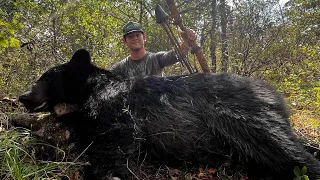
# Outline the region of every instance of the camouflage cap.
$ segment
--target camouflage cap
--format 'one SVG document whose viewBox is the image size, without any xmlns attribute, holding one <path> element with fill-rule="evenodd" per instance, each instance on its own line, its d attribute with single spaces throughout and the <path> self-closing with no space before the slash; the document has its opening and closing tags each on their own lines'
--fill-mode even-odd
<svg viewBox="0 0 320 180">
<path fill-rule="evenodd" d="M 131 21 L 127 23 L 123 28 L 123 36 L 125 36 L 130 33 L 133 32 L 140 32 L 144 33 L 142 29 L 142 27 L 139 23 L 135 22 L 131 22 Z"/>
</svg>

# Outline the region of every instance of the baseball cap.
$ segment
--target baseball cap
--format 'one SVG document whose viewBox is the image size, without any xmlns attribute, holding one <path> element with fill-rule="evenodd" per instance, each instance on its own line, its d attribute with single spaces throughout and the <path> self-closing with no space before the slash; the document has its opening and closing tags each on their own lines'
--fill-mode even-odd
<svg viewBox="0 0 320 180">
<path fill-rule="evenodd" d="M 142 29 L 142 27 L 139 23 L 130 21 L 130 22 L 127 23 L 123 28 L 123 36 L 125 36 L 130 33 L 133 32 L 140 32 L 144 33 Z"/>
</svg>

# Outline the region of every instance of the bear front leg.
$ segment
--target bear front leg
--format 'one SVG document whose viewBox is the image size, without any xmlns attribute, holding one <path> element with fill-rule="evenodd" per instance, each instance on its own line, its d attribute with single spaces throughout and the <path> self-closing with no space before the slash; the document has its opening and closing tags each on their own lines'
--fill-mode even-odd
<svg viewBox="0 0 320 180">
<path fill-rule="evenodd" d="M 128 179 L 129 171 L 127 167 L 128 162 L 130 157 L 134 156 L 139 148 L 139 143 L 136 142 L 134 138 L 134 130 L 130 129 L 118 128 L 114 128 L 116 129 L 111 130 L 95 139 L 94 144 L 95 144 L 90 154 L 91 164 L 92 164 L 93 172 L 98 179 L 111 179 L 115 177 L 122 179 Z"/>
</svg>

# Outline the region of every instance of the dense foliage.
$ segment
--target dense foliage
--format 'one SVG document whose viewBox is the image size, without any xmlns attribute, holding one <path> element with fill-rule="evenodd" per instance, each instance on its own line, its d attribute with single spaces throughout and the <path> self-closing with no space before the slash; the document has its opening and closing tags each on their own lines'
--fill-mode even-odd
<svg viewBox="0 0 320 180">
<path fill-rule="evenodd" d="M 318 0 L 307 1 L 303 0 L 290 0 L 283 6 L 276 0 L 252 0 L 240 1 L 236 0 L 228 1 L 225 8 L 221 8 L 221 1 L 208 0 L 198 1 L 176 0 L 185 25 L 196 30 L 201 45 L 207 57 L 208 62 L 211 66 L 210 46 L 212 41 L 216 41 L 217 72 L 221 71 L 222 65 L 222 48 L 221 23 L 226 17 L 227 55 L 227 70 L 234 73 L 266 79 L 276 86 L 287 95 L 292 102 L 304 107 L 312 107 L 316 112 L 320 112 L 320 53 L 320 36 L 319 32 L 320 4 Z M 155 4 L 159 3 L 168 11 L 165 1 L 153 0 L 149 1 L 133 0 L 135 1 L 121 0 L 116 1 L 94 0 L 69 1 L 61 0 L 22 0 L 18 1 L 8 0 L 2 0 L 0 11 L 0 95 L 15 96 L 20 93 L 44 71 L 55 64 L 66 61 L 77 48 L 85 48 L 92 52 L 94 62 L 100 67 L 108 68 L 114 63 L 127 56 L 127 49 L 123 46 L 121 30 L 124 23 L 131 20 L 140 22 L 144 27 L 147 37 L 146 47 L 150 51 L 168 50 L 172 48 L 165 33 L 155 21 L 154 10 Z M 179 64 L 165 70 L 165 75 L 180 74 L 185 72 Z M 212 18 L 212 2 L 218 3 L 216 16 Z M 215 35 L 211 36 L 212 19 L 216 19 Z M 193 61 L 194 57 L 189 54 L 189 60 Z M 175 31 L 174 24 L 171 28 Z"/>
</svg>

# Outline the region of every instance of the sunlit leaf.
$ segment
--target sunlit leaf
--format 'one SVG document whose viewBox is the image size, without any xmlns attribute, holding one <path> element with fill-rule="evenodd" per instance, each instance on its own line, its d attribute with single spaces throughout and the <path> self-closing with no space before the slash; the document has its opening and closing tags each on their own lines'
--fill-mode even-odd
<svg viewBox="0 0 320 180">
<path fill-rule="evenodd" d="M 0 47 L 8 47 L 9 45 L 9 44 L 8 40 L 5 39 L 0 37 Z"/>
<path fill-rule="evenodd" d="M 20 48 L 20 41 L 12 37 L 10 37 L 10 47 Z"/>
<path fill-rule="evenodd" d="M 16 25 L 16 23 L 17 25 L 19 21 L 17 19 L 13 19 L 12 22 L 12 23 Z"/>
<path fill-rule="evenodd" d="M 14 35 L 14 31 L 15 33 L 14 29 L 9 29 L 8 32 L 12 35 Z"/>
<path fill-rule="evenodd" d="M 308 176 L 307 175 L 303 175 L 301 179 L 304 180 L 309 180 Z"/>
<path fill-rule="evenodd" d="M 25 26 L 21 23 L 18 23 L 18 25 L 17 25 L 19 29 L 25 28 L 23 27 Z"/>
</svg>

